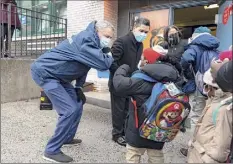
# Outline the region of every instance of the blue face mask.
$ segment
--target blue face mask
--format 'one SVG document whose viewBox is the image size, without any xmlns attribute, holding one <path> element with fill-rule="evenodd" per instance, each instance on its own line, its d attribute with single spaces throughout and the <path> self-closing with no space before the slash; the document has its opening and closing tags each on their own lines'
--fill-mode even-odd
<svg viewBox="0 0 233 164">
<path fill-rule="evenodd" d="M 110 38 L 106 38 L 105 36 L 102 36 L 100 40 L 100 44 L 102 48 L 109 47 L 111 40 Z"/>
<path fill-rule="evenodd" d="M 136 38 L 137 42 L 142 42 L 146 39 L 147 35 L 146 33 L 138 32 L 134 32 L 135 40 Z"/>
</svg>

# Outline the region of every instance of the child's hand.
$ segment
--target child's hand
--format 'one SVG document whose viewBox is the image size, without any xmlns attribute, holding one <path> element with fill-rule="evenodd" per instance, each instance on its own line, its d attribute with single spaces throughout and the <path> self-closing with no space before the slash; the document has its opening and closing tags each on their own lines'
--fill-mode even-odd
<svg viewBox="0 0 233 164">
<path fill-rule="evenodd" d="M 148 64 L 148 60 L 142 60 L 141 64 L 141 68 L 142 67 Z"/>
</svg>

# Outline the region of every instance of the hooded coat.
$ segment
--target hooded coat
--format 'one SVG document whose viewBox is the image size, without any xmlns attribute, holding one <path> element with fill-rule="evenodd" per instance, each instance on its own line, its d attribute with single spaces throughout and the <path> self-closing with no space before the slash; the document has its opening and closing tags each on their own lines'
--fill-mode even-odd
<svg viewBox="0 0 233 164">
<path fill-rule="evenodd" d="M 202 115 L 199 120 L 196 126 L 191 144 L 190 145 L 187 158 L 188 163 L 225 163 L 230 153 L 230 148 L 232 137 L 232 96 L 228 93 L 223 93 L 220 89 L 215 92 L 215 97 L 208 100 L 205 108 Z"/>
<path fill-rule="evenodd" d="M 208 33 L 202 33 L 194 36 L 192 39 L 183 55 L 182 54 L 181 61 L 181 65 L 184 71 L 184 75 L 187 80 L 188 80 L 187 84 L 183 87 L 183 92 L 188 93 L 193 93 L 196 89 L 195 78 L 194 76 L 199 70 L 202 74 L 210 68 L 210 63 L 208 64 L 203 64 L 202 57 L 202 55 L 211 55 L 208 53 L 219 54 L 218 50 L 217 50 L 220 44 L 219 40 L 215 37 L 211 35 Z M 208 59 L 208 56 L 205 56 L 205 59 Z"/>
<path fill-rule="evenodd" d="M 195 74 L 198 70 L 199 70 L 202 56 L 205 51 L 213 51 L 218 52 L 218 50 L 217 50 L 220 44 L 219 40 L 215 37 L 207 33 L 203 33 L 196 36 L 196 37 L 192 39 L 191 44 L 190 42 L 187 49 L 182 56 L 181 61 L 181 63 L 183 70 L 187 70 L 184 73 L 185 77 L 188 79 L 193 78 L 193 72 L 194 71 L 190 70 L 190 64 L 193 66 Z"/>
<path fill-rule="evenodd" d="M 133 103 L 130 103 L 129 108 L 129 112 L 126 120 L 125 135 L 127 144 L 134 147 L 139 148 L 144 148 L 161 150 L 165 144 L 162 142 L 157 142 L 145 139 L 139 136 L 139 128 L 142 124 L 144 120 L 144 110 L 143 105 L 147 100 L 150 97 L 154 83 L 146 81 L 142 79 L 130 78 L 131 74 L 131 68 L 127 65 L 121 65 L 117 70 L 113 78 L 113 85 L 116 92 L 124 96 L 129 96 L 136 101 L 136 108 L 134 108 Z M 142 67 L 142 71 L 149 76 L 157 81 L 172 81 L 176 83 L 180 88 L 183 81 L 180 75 L 180 68 L 177 69 L 177 66 L 171 65 L 169 60 L 171 60 L 170 58 L 166 58 L 167 61 L 163 60 L 163 62 L 152 64 L 147 64 L 146 66 Z M 138 118 L 138 128 L 136 125 L 136 119 L 135 115 L 136 111 Z"/>
<path fill-rule="evenodd" d="M 88 71 L 92 68 L 102 71 L 108 70 L 113 62 L 113 58 L 105 53 L 104 54 L 100 45 L 100 40 L 97 34 L 95 27 L 96 21 L 90 23 L 86 29 L 66 40 L 62 42 L 56 47 L 47 52 L 42 55 L 31 65 L 31 69 L 37 72 L 44 79 L 56 79 L 64 83 L 69 82 L 76 80 L 76 87 L 81 87 L 85 81 Z"/>
</svg>

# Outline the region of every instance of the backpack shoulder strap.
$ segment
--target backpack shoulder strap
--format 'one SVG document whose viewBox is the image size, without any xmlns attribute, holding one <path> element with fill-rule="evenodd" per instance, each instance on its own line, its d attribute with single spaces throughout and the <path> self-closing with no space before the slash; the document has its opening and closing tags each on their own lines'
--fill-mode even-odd
<svg viewBox="0 0 233 164">
<path fill-rule="evenodd" d="M 157 81 L 144 73 L 140 72 L 137 72 L 133 74 L 132 77 L 133 78 L 137 78 L 142 79 L 149 82 L 157 82 Z"/>
<path fill-rule="evenodd" d="M 152 91 L 151 95 L 145 103 L 145 104 L 147 107 L 147 109 L 151 109 L 155 103 L 155 100 L 156 102 L 158 97 L 165 89 L 165 88 L 164 84 L 160 83 L 156 83 L 153 88 Z"/>
<path fill-rule="evenodd" d="M 221 106 L 223 105 L 219 105 L 213 112 L 212 115 L 212 119 L 215 126 L 216 124 L 217 116 Z"/>
<path fill-rule="evenodd" d="M 223 105 L 227 105 L 232 103 L 232 98 L 227 98 L 229 99 L 226 99 L 224 103 L 220 103 L 220 105 L 218 105 L 218 107 L 213 111 L 212 116 L 213 123 L 216 125 L 217 116 L 220 109 Z"/>
</svg>

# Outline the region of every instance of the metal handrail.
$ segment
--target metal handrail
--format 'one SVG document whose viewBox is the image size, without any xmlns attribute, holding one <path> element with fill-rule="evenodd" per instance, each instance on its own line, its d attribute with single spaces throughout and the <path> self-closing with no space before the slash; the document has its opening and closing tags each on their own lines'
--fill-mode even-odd
<svg viewBox="0 0 233 164">
<path fill-rule="evenodd" d="M 30 56 L 35 58 L 42 54 L 48 50 L 54 47 L 61 41 L 67 38 L 67 19 L 61 18 L 57 16 L 21 7 L 16 6 L 10 3 L 9 4 L 0 2 L 0 14 L 1 46 L 0 44 L 1 50 L 1 57 L 7 56 L 14 57 L 26 57 Z M 21 31 L 17 31 L 18 20 L 21 22 L 21 27 L 22 27 Z"/>
</svg>

